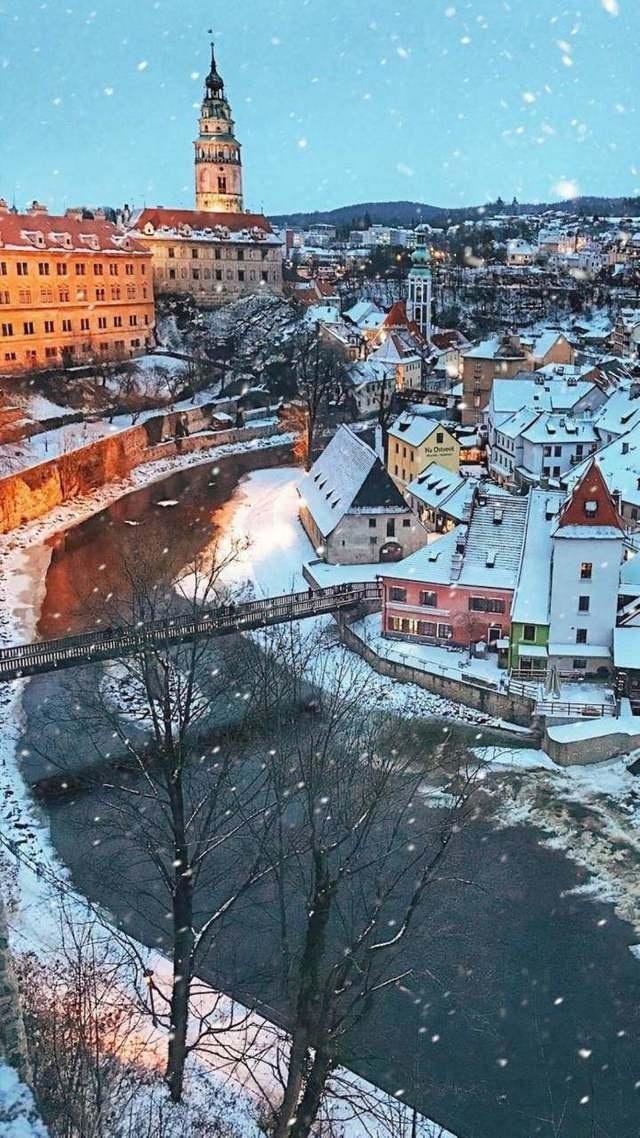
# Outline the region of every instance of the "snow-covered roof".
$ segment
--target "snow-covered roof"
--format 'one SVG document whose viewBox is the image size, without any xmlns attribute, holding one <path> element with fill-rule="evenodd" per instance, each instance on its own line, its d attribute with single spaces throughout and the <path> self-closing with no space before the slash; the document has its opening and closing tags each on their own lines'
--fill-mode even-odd
<svg viewBox="0 0 640 1138">
<path fill-rule="evenodd" d="M 532 423 L 522 431 L 522 438 L 533 444 L 589 443 L 594 444 L 599 440 L 592 420 L 543 412 L 537 415 Z"/>
<path fill-rule="evenodd" d="M 640 423 L 636 423 L 628 433 L 614 440 L 599 450 L 597 455 L 598 465 L 610 491 L 619 491 L 622 501 L 631 505 L 640 506 Z M 590 460 L 576 466 L 567 477 L 567 482 L 572 485 L 580 479 L 587 470 Z"/>
<path fill-rule="evenodd" d="M 596 413 L 594 419 L 596 425 L 601 432 L 613 435 L 623 435 L 640 422 L 640 398 L 637 394 L 632 395 L 628 384 L 618 390 L 613 392 L 608 399 Z"/>
<path fill-rule="evenodd" d="M 552 525 L 564 499 L 564 494 L 536 489 L 532 489 L 529 494 L 522 557 L 512 607 L 512 621 L 546 626 L 548 618 L 551 576 L 552 539 L 551 535 Z"/>
<path fill-rule="evenodd" d="M 466 478 L 445 468 L 436 462 L 432 462 L 407 486 L 406 493 L 428 507 L 442 510 L 450 516 L 462 521 L 465 511 L 465 507 L 469 505 L 480 480 L 473 477 Z"/>
<path fill-rule="evenodd" d="M 446 430 L 441 422 L 434 419 L 426 418 L 424 416 L 403 414 L 393 423 L 388 432 L 389 436 L 402 441 L 413 447 L 419 447 L 437 430 Z"/>
<path fill-rule="evenodd" d="M 523 545 L 527 506 L 527 498 L 488 492 L 476 498 L 469 524 L 458 526 L 448 534 L 387 569 L 381 570 L 381 576 L 404 580 L 415 580 L 439 584 L 443 583 L 464 587 L 511 590 L 515 587 Z"/>
<path fill-rule="evenodd" d="M 540 383 L 532 378 L 516 378 L 510 379 L 495 379 L 492 384 L 491 405 L 497 413 L 513 413 L 525 407 L 532 409 L 550 411 L 568 411 L 592 392 L 595 385 L 591 382 L 582 380 L 575 383 L 568 383 L 560 378 Z"/>
<path fill-rule="evenodd" d="M 388 332 L 382 342 L 371 354 L 371 358 L 382 363 L 395 365 L 405 362 L 410 359 L 420 360 L 420 356 L 413 348 L 405 344 L 399 335 L 394 332 Z"/>
<path fill-rule="evenodd" d="M 129 224 L 139 237 L 144 238 L 214 242 L 237 242 L 282 245 L 281 240 L 274 232 L 268 220 L 263 214 L 220 212 L 157 208 L 144 208 L 132 217 Z"/>
<path fill-rule="evenodd" d="M 47 213 L 17 214 L 0 212 L 0 247 L 29 251 L 58 252 L 68 255 L 72 253 L 123 254 L 129 256 L 149 256 L 148 250 L 131 235 L 123 233 L 112 223 L 104 219 L 88 219 L 68 215 L 54 216 Z"/>
<path fill-rule="evenodd" d="M 346 425 L 341 425 L 321 455 L 300 481 L 298 489 L 320 532 L 325 538 L 329 536 L 348 511 L 355 510 L 369 511 L 373 509 L 392 513 L 407 512 L 408 508 L 374 451 Z"/>
<path fill-rule="evenodd" d="M 546 330 L 537 337 L 533 343 L 532 348 L 532 354 L 535 359 L 543 359 L 560 339 L 564 339 L 564 335 L 560 332 L 556 330 Z"/>
</svg>

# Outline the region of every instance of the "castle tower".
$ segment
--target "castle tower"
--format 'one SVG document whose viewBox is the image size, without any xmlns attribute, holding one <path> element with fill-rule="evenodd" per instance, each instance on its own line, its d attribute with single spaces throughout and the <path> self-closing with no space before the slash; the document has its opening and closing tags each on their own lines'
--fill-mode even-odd
<svg viewBox="0 0 640 1138">
<path fill-rule="evenodd" d="M 430 340 L 432 332 L 432 278 L 430 266 L 431 256 L 426 246 L 418 246 L 411 257 L 412 265 L 408 275 L 408 290 L 407 313 L 409 320 L 415 323 L 426 340 Z"/>
<path fill-rule="evenodd" d="M 199 123 L 199 136 L 195 143 L 195 166 L 196 210 L 210 212 L 243 212 L 241 148 L 234 134 L 234 125 L 229 104 L 224 94 L 224 83 L 218 72 L 212 43 L 211 48 L 211 67 L 205 83 L 205 91 Z"/>
</svg>

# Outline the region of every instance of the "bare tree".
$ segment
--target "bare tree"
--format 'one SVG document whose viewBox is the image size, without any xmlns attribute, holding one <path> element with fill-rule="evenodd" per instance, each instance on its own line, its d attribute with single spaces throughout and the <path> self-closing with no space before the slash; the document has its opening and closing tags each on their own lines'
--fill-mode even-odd
<svg viewBox="0 0 640 1138">
<path fill-rule="evenodd" d="M 420 790 L 427 775 L 442 770 L 442 755 L 425 756 L 418 765 L 410 737 L 401 751 L 393 745 L 397 733 L 384 718 L 367 713 L 368 671 L 344 652 L 336 656 L 318 655 L 315 669 L 307 669 L 307 678 L 321 694 L 318 710 L 299 731 L 287 732 L 285 723 L 277 733 L 280 746 L 269 750 L 272 786 L 278 787 L 277 799 L 285 836 L 274 848 L 273 865 L 281 908 L 282 964 L 288 968 L 290 1046 L 287 1057 L 282 1099 L 273 1116 L 274 1138 L 308 1138 L 319 1115 L 331 1080 L 350 1035 L 384 990 L 408 978 L 413 971 L 403 958 L 417 914 L 438 878 L 451 840 L 460 832 L 470 812 L 475 773 L 460 757 L 450 755 L 447 794 L 439 812 L 428 811 Z"/>
<path fill-rule="evenodd" d="M 236 545 L 210 551 L 208 563 L 192 566 L 175 583 L 156 584 L 158 552 L 149 555 L 156 564 L 153 576 L 144 560 L 128 568 L 129 592 L 125 598 L 106 597 L 101 622 L 137 629 L 150 621 L 156 629 L 156 640 L 118 663 L 119 678 L 99 685 L 75 681 L 70 707 L 52 709 L 58 749 L 93 756 L 100 764 L 91 777 L 102 793 L 101 830 L 110 839 L 125 840 L 129 857 L 136 860 L 137 872 L 132 884 L 115 863 L 113 883 L 145 917 L 166 930 L 168 916 L 172 949 L 172 978 L 169 992 L 150 975 L 146 975 L 145 1002 L 155 1020 L 168 1028 L 166 1078 L 173 1101 L 181 1100 L 186 1058 L 214 1031 L 215 1014 L 201 1016 L 191 999 L 195 973 L 234 906 L 271 867 L 261 848 L 270 826 L 268 777 L 263 770 L 244 764 L 232 738 L 224 748 L 213 742 L 212 710 L 218 698 L 227 698 L 230 676 L 221 668 L 219 650 L 208 639 L 176 644 L 170 635 L 174 620 L 195 620 L 204 605 L 219 604 L 227 595 L 223 574 L 239 553 Z M 107 764 L 116 752 L 123 757 L 125 770 Z M 47 755 L 52 737 L 45 732 L 38 748 Z M 236 856 L 242 843 L 243 860 Z"/>
</svg>

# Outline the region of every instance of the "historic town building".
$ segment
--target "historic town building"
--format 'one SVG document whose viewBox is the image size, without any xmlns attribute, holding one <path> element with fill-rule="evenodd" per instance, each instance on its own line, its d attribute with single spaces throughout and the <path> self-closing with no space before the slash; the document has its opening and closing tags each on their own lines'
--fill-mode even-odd
<svg viewBox="0 0 640 1138">
<path fill-rule="evenodd" d="M 218 74 L 213 43 L 211 49 L 211 67 L 205 83 L 205 92 L 199 123 L 199 135 L 195 142 L 195 189 L 197 210 L 218 213 L 243 212 L 241 148 L 235 137 L 230 105 L 225 95 L 223 78 Z"/>
<path fill-rule="evenodd" d="M 196 210 L 147 208 L 129 217 L 126 225 L 151 253 L 156 295 L 189 294 L 201 305 L 216 305 L 249 293 L 282 291 L 282 244 L 264 214 L 244 212 L 240 147 L 235 137 L 233 119 L 212 49 L 211 69 L 205 81 L 205 92 L 201 110 L 199 136 L 195 144 L 195 174 Z"/>
<path fill-rule="evenodd" d="M 69 210 L 65 216 L 49 216 L 47 208 L 35 202 L 26 214 L 16 214 L 0 201 L 0 373 L 59 367 L 99 360 L 124 359 L 140 354 L 153 345 L 155 316 L 150 252 L 144 246 L 101 216 L 85 217 L 81 210 Z"/>
<path fill-rule="evenodd" d="M 430 254 L 426 246 L 419 246 L 411 256 L 412 266 L 408 275 L 408 291 L 407 314 L 410 321 L 414 322 L 426 341 L 430 341 L 432 333 L 432 278 L 430 265 L 431 261 Z"/>
</svg>

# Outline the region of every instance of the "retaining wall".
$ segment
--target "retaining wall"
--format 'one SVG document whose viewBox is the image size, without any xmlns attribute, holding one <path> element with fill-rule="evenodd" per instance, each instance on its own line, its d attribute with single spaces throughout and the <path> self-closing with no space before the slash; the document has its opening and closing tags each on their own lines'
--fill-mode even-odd
<svg viewBox="0 0 640 1138">
<path fill-rule="evenodd" d="M 546 728 L 542 747 L 552 760 L 563 766 L 593 764 L 606 761 L 626 754 L 640 747 L 640 721 L 637 734 L 626 731 L 620 731 L 572 740 L 552 737 L 556 731 L 561 735 L 559 728 Z M 593 727 L 597 730 L 599 721 L 595 719 Z"/>
<path fill-rule="evenodd" d="M 280 426 L 247 427 L 192 435 L 180 440 L 171 437 L 165 444 L 159 441 L 171 428 L 175 414 L 171 413 L 154 417 L 143 423 L 93 441 L 82 447 L 0 479 L 0 533 L 6 533 L 29 521 L 36 519 L 65 502 L 127 476 L 134 468 L 144 463 L 219 446 L 267 437 L 279 433 Z M 202 411 L 195 407 L 192 412 L 195 422 Z"/>
<path fill-rule="evenodd" d="M 342 622 L 339 627 L 342 641 L 363 658 L 379 673 L 400 681 L 413 683 L 437 695 L 509 722 L 535 730 L 532 721 L 534 703 L 527 698 L 479 686 L 465 681 L 429 673 L 379 656 L 355 634 L 348 624 Z"/>
</svg>

